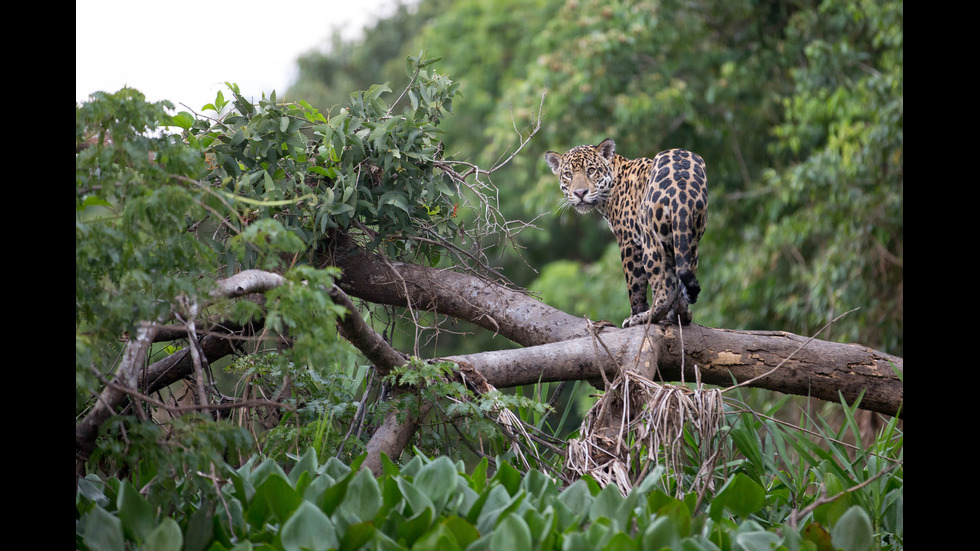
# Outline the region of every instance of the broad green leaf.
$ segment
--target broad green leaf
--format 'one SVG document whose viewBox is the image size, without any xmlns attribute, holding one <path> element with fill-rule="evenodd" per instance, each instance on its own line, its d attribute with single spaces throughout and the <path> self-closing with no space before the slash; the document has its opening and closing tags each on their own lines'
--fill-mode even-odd
<svg viewBox="0 0 980 551">
<path fill-rule="evenodd" d="M 452 533 L 460 546 L 465 549 L 469 544 L 481 537 L 475 526 L 464 519 L 454 515 L 446 519 L 443 523 L 448 530 Z"/>
<path fill-rule="evenodd" d="M 377 540 L 379 536 L 384 535 L 379 533 L 377 527 L 371 522 L 363 522 L 349 526 L 341 538 L 340 547 L 341 551 L 352 550 L 357 550 L 363 548 L 365 544 L 373 540 Z"/>
<path fill-rule="evenodd" d="M 626 533 L 624 532 L 618 532 L 607 542 L 603 548 L 603 551 L 640 551 L 639 546 L 639 541 L 635 540 Z"/>
<path fill-rule="evenodd" d="M 117 510 L 126 536 L 138 542 L 142 542 L 157 525 L 156 513 L 153 506 L 135 490 L 129 482 L 125 480 L 121 483 L 117 501 Z"/>
<path fill-rule="evenodd" d="M 141 547 L 141 551 L 181 551 L 183 548 L 183 535 L 177 522 L 170 518 L 165 518 L 162 523 L 149 533 L 145 541 Z"/>
<path fill-rule="evenodd" d="M 588 514 L 594 500 L 586 482 L 582 479 L 579 479 L 560 493 L 557 499 L 569 509 L 576 514 L 584 516 Z"/>
<path fill-rule="evenodd" d="M 780 537 L 774 533 L 761 530 L 756 531 L 736 533 L 735 540 L 741 550 L 746 551 L 771 551 L 776 548 L 780 541 Z"/>
<path fill-rule="evenodd" d="M 872 548 L 874 533 L 871 521 L 866 511 L 862 507 L 852 506 L 838 520 L 831 530 L 831 537 L 834 547 L 846 551 L 864 551 Z"/>
<path fill-rule="evenodd" d="M 300 494 L 296 491 L 285 477 L 276 474 L 266 478 L 264 482 L 256 489 L 256 493 L 249 507 L 247 517 L 250 524 L 254 526 L 261 526 L 268 522 L 276 521 L 283 522 L 293 513 L 303 500 Z"/>
<path fill-rule="evenodd" d="M 377 481 L 369 470 L 362 470 L 351 479 L 342 507 L 343 511 L 364 522 L 373 520 L 382 506 L 382 498 L 380 489 Z"/>
<path fill-rule="evenodd" d="M 766 495 L 764 488 L 742 473 L 738 473 L 727 481 L 715 497 L 711 504 L 711 515 L 712 519 L 718 519 L 722 509 L 727 510 L 733 514 L 743 518 L 761 509 L 765 504 Z"/>
<path fill-rule="evenodd" d="M 416 515 L 423 510 L 428 509 L 434 512 L 435 507 L 430 498 L 411 482 L 399 476 L 396 481 L 399 490 L 410 508 L 412 515 Z"/>
<path fill-rule="evenodd" d="M 190 129 L 194 122 L 194 118 L 189 112 L 181 111 L 175 115 L 171 118 L 171 122 L 175 125 L 181 128 L 186 131 Z"/>
<path fill-rule="evenodd" d="M 491 537 L 491 549 L 498 550 L 522 550 L 531 549 L 531 533 L 525 521 L 519 516 L 515 514 L 508 514 L 498 522 Z"/>
<path fill-rule="evenodd" d="M 306 451 L 300 458 L 292 469 L 289 474 L 289 481 L 295 486 L 299 477 L 303 472 L 308 473 L 312 476 L 316 475 L 317 465 L 318 467 L 316 452 L 311 446 Z"/>
<path fill-rule="evenodd" d="M 283 525 L 280 537 L 283 548 L 287 551 L 323 551 L 339 547 L 339 542 L 335 528 L 328 516 L 312 503 L 304 500 L 295 511 Z"/>
<path fill-rule="evenodd" d="M 481 534 L 489 533 L 492 529 L 500 515 L 507 507 L 511 503 L 511 498 L 506 489 L 500 485 L 494 484 L 481 497 L 473 506 L 467 516 L 468 520 L 476 525 Z"/>
<path fill-rule="evenodd" d="M 624 499 L 620 490 L 615 484 L 608 484 L 595 498 L 589 511 L 589 518 L 593 522 L 602 517 L 615 521 L 620 528 L 626 520 L 617 518 L 617 514 Z"/>
<path fill-rule="evenodd" d="M 89 549 L 97 549 L 107 551 L 123 551 L 125 547 L 121 520 L 97 506 L 83 517 L 82 522 L 84 529 L 83 540 Z"/>
<path fill-rule="evenodd" d="M 190 517 L 188 521 L 185 536 L 185 549 L 188 551 L 199 551 L 205 549 L 208 544 L 210 544 L 215 535 L 215 525 L 210 508 L 206 502 L 200 507 L 198 507 Z"/>
<path fill-rule="evenodd" d="M 817 548 L 822 550 L 827 549 L 833 549 L 831 542 L 831 537 L 825 528 L 818 523 L 814 522 L 810 522 L 804 527 L 800 535 L 804 541 L 812 542 Z"/>
<path fill-rule="evenodd" d="M 464 547 L 458 543 L 453 533 L 449 531 L 445 525 L 441 524 L 436 524 L 433 528 L 421 536 L 412 546 L 412 551 L 463 551 Z"/>
<path fill-rule="evenodd" d="M 421 468 L 414 478 L 414 486 L 427 496 L 434 507 L 435 514 L 440 514 L 447 503 L 456 490 L 456 483 L 458 475 L 455 466 L 449 457 L 441 456 Z"/>
<path fill-rule="evenodd" d="M 472 473 L 468 478 L 471 488 L 477 492 L 482 493 L 486 486 L 487 480 L 486 475 L 488 466 L 488 462 L 485 456 L 473 469 Z"/>
<path fill-rule="evenodd" d="M 640 538 L 641 546 L 642 550 L 656 551 L 667 549 L 673 550 L 678 548 L 679 544 L 679 534 L 676 526 L 671 518 L 658 516 L 649 525 Z"/>
<path fill-rule="evenodd" d="M 396 533 L 399 539 L 403 538 L 410 546 L 419 538 L 429 530 L 433 522 L 432 508 L 428 507 L 423 509 L 417 514 L 404 520 L 396 528 Z"/>
</svg>

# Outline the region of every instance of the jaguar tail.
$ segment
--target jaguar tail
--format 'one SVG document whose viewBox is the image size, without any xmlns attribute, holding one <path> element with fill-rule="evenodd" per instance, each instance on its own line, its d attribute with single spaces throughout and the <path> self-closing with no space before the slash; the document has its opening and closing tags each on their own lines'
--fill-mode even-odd
<svg viewBox="0 0 980 551">
<path fill-rule="evenodd" d="M 700 290 L 700 286 L 693 271 L 689 269 L 678 269 L 678 276 L 683 286 L 683 291 L 686 296 L 688 303 L 696 303 Z"/>
</svg>

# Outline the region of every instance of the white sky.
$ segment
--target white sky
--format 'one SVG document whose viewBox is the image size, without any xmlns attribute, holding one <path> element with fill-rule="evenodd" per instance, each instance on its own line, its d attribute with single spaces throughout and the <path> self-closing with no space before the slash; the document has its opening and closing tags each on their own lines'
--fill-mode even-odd
<svg viewBox="0 0 980 551">
<path fill-rule="evenodd" d="M 85 101 L 90 93 L 100 91 L 114 92 L 125 86 L 136 88 L 146 95 L 148 101 L 170 100 L 179 111 L 182 103 L 195 111 L 213 100 L 220 89 L 228 96 L 224 81 L 237 83 L 245 96 L 257 99 L 273 90 L 281 97 L 297 76 L 296 58 L 310 50 L 325 47 L 334 28 L 340 28 L 345 37 L 356 37 L 364 26 L 393 11 L 398 0 L 168 0 L 153 2 L 142 0 L 76 0 L 76 102 Z"/>
</svg>

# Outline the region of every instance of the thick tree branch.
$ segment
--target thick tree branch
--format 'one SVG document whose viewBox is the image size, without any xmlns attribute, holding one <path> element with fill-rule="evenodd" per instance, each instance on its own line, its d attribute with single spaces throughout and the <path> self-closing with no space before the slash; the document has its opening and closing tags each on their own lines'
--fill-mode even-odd
<svg viewBox="0 0 980 551">
<path fill-rule="evenodd" d="M 433 311 L 468 321 L 517 343 L 527 346 L 565 340 L 589 335 L 588 321 L 556 309 L 540 302 L 519 291 L 472 276 L 445 269 L 434 269 L 415 264 L 387 261 L 379 255 L 353 249 L 349 253 L 332 259 L 343 273 L 338 285 L 349 294 L 373 303 L 404 306 Z"/>
<path fill-rule="evenodd" d="M 903 415 L 903 384 L 897 373 L 903 372 L 903 360 L 865 347 L 814 340 L 783 332 L 720 330 L 693 325 L 680 328 L 676 325 L 639 327 L 623 330 L 613 327 L 597 333 L 593 322 L 564 313 L 515 290 L 468 275 L 411 264 L 389 262 L 376 255 L 353 249 L 331 260 L 344 271 L 339 283 L 348 293 L 371 302 L 430 310 L 470 321 L 529 348 L 483 353 L 453 358 L 482 374 L 488 382 L 499 388 L 548 381 L 601 378 L 601 372 L 614 373 L 618 366 L 639 366 L 643 374 L 656 367 L 660 380 L 696 380 L 721 386 L 755 379 L 750 386 L 835 401 L 842 397 L 850 403 L 863 394 L 861 408 L 891 415 Z M 385 441 L 372 449 L 398 457 L 418 425 L 417 419 L 408 419 L 400 425 L 394 415 L 382 427 Z"/>
<path fill-rule="evenodd" d="M 102 391 L 96 404 L 81 421 L 76 424 L 76 480 L 84 474 L 84 465 L 95 446 L 95 441 L 99 428 L 129 396 L 125 389 L 134 391 L 140 388 L 140 375 L 146 377 L 144 367 L 150 347 L 161 328 L 158 323 L 143 323 L 138 326 L 136 334 L 127 342 L 122 359 L 110 384 Z M 256 292 L 263 292 L 281 284 L 284 280 L 280 275 L 256 270 L 248 270 L 217 282 L 211 298 L 234 297 Z M 168 362 L 166 371 L 155 373 L 155 378 L 162 381 L 167 379 L 165 372 L 187 360 L 186 369 L 173 370 L 178 376 L 170 382 L 184 378 L 193 370 L 194 364 L 186 353 Z M 223 350 L 230 350 L 228 343 L 217 342 L 217 346 Z M 206 347 L 201 344 L 208 362 L 213 361 Z"/>
<path fill-rule="evenodd" d="M 334 286 L 329 293 L 336 304 L 345 307 L 348 313 L 339 320 L 342 335 L 364 354 L 366 358 L 374 364 L 380 376 L 387 376 L 393 368 L 404 364 L 408 360 L 405 356 L 393 348 L 376 332 L 366 324 L 351 300 L 339 287 Z"/>
<path fill-rule="evenodd" d="M 750 385 L 829 401 L 862 399 L 861 408 L 891 415 L 903 416 L 903 385 L 897 373 L 902 373 L 904 360 L 861 346 L 827 342 L 782 332 L 721 330 L 698 326 L 655 325 L 624 330 L 563 313 L 517 290 L 473 276 L 413 264 L 393 262 L 353 247 L 327 261 L 342 268 L 342 278 L 330 294 L 349 311 L 340 321 L 342 333 L 384 373 L 407 360 L 364 323 L 345 292 L 371 302 L 428 310 L 464 319 L 522 345 L 523 349 L 481 353 L 451 358 L 498 388 L 552 381 L 611 378 L 620 367 L 639 367 L 641 372 L 666 381 L 695 380 L 724 387 L 754 379 Z M 147 395 L 193 373 L 193 363 L 187 349 L 142 369 L 153 334 L 162 329 L 149 324 L 129 343 L 112 385 L 107 386 L 97 406 L 76 427 L 77 473 L 92 450 L 99 425 L 127 399 L 121 389 L 142 388 Z M 397 458 L 416 432 L 420 417 L 391 414 L 370 439 L 365 468 L 380 470 L 380 453 Z M 218 283 L 212 297 L 232 297 L 271 289 L 285 281 L 277 274 L 248 270 Z M 232 339 L 219 334 L 209 334 L 200 340 L 204 361 L 211 362 L 234 351 Z M 252 334 L 253 326 L 240 332 Z"/>
<path fill-rule="evenodd" d="M 159 328 L 158 324 L 146 323 L 138 326 L 136 334 L 126 344 L 122 359 L 110 384 L 103 389 L 94 407 L 76 426 L 76 486 L 79 477 L 84 476 L 84 466 L 95 447 L 95 438 L 102 423 L 114 413 L 116 407 L 126 396 L 124 389 L 135 389 L 139 371 L 146 359 L 155 334 Z"/>
<path fill-rule="evenodd" d="M 646 328 L 610 329 L 598 334 L 601 346 L 592 336 L 520 349 L 488 352 L 445 358 L 469 366 L 482 373 L 489 383 L 498 388 L 572 379 L 600 379 L 603 370 L 611 380 L 619 368 L 639 368 L 641 374 L 656 366 L 656 376 L 665 381 L 695 381 L 725 387 L 761 376 L 751 386 L 831 401 L 843 398 L 851 404 L 861 397 L 861 408 L 893 416 L 903 417 L 903 384 L 892 368 L 902 371 L 902 359 L 864 347 L 810 339 L 783 332 L 743 331 L 720 330 L 695 325 L 683 326 L 679 332 L 677 325 L 652 326 L 644 341 Z"/>
</svg>

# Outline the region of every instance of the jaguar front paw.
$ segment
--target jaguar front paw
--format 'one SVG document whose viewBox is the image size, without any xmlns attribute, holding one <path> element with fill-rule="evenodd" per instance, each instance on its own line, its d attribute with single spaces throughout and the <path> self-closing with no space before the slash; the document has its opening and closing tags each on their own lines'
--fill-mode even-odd
<svg viewBox="0 0 980 551">
<path fill-rule="evenodd" d="M 651 309 L 640 313 L 635 314 L 628 318 L 623 321 L 622 326 L 624 328 L 645 324 L 649 320 L 651 313 Z"/>
</svg>

